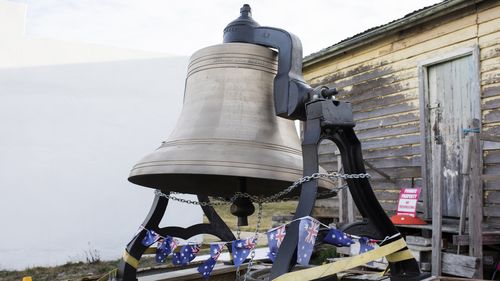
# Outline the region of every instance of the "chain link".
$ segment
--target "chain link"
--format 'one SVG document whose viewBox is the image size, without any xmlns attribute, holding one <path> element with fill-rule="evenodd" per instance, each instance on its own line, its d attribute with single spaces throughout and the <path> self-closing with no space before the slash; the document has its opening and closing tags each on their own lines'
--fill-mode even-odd
<svg viewBox="0 0 500 281">
<path fill-rule="evenodd" d="M 187 204 L 205 206 L 216 206 L 232 204 L 239 198 L 247 198 L 258 204 L 257 223 L 254 238 L 255 236 L 255 245 L 258 241 L 259 231 L 262 219 L 262 205 L 265 203 L 269 203 L 279 201 L 289 200 L 299 198 L 297 196 L 286 198 L 284 196 L 292 192 L 296 188 L 304 183 L 322 178 L 335 179 L 350 179 L 371 178 L 371 175 L 367 173 L 353 174 L 345 174 L 337 172 L 330 173 L 315 173 L 309 176 L 304 176 L 283 190 L 267 197 L 262 197 L 240 192 L 236 192 L 229 200 L 223 197 L 211 197 L 216 201 L 202 201 L 186 199 L 174 196 L 181 193 L 173 192 L 166 194 L 157 189 L 155 191 L 155 195 L 167 198 L 167 199 Z M 327 196 L 344 189 L 348 187 L 348 184 L 337 187 L 335 187 L 328 191 L 316 193 L 318 197 Z M 250 260 L 246 272 L 243 277 L 243 280 L 246 281 L 252 268 L 255 256 L 255 247 L 250 254 Z M 236 280 L 240 280 L 241 278 L 239 267 L 236 271 Z M 237 226 L 237 239 L 240 239 L 241 230 L 239 226 Z"/>
<path fill-rule="evenodd" d="M 246 281 L 248 276 L 249 276 L 251 269 L 252 268 L 255 256 L 255 250 L 257 247 L 258 240 L 259 236 L 260 227 L 262 219 L 262 211 L 263 209 L 262 202 L 258 202 L 258 207 L 257 222 L 254 237 L 255 237 L 254 244 L 255 242 L 255 247 L 251 250 L 249 263 L 247 269 L 247 270 L 244 276 L 244 280 L 242 281 Z"/>
<path fill-rule="evenodd" d="M 181 198 L 173 195 L 181 194 L 177 192 L 170 192 L 170 194 L 165 194 L 159 190 L 155 190 L 155 195 L 165 197 L 165 198 L 187 204 L 205 206 L 216 206 L 232 204 L 237 198 L 247 198 L 254 202 L 261 204 L 262 203 L 268 203 L 294 199 L 299 197 L 284 198 L 284 196 L 292 192 L 296 188 L 306 182 L 322 178 L 335 179 L 356 179 L 371 178 L 371 175 L 367 173 L 353 174 L 345 174 L 337 172 L 333 172 L 331 173 L 315 173 L 309 176 L 304 176 L 285 189 L 275 194 L 266 197 L 262 197 L 246 193 L 236 192 L 229 200 L 222 197 L 213 197 L 217 201 L 201 202 L 194 200 L 190 200 Z M 317 193 L 318 196 L 326 196 L 348 187 L 346 184 L 342 186 L 333 188 L 326 192 Z"/>
</svg>

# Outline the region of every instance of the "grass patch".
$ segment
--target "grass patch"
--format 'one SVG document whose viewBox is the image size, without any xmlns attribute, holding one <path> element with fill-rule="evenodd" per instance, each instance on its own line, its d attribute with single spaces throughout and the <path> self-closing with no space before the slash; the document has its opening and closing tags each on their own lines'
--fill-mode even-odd
<svg viewBox="0 0 500 281">
<path fill-rule="evenodd" d="M 68 280 L 89 281 L 94 280 L 117 267 L 120 259 L 109 261 L 101 261 L 98 251 L 92 251 L 89 244 L 89 251 L 86 256 L 87 262 L 69 262 L 61 266 L 47 267 L 34 267 L 23 270 L 0 270 L 0 281 L 21 281 L 24 276 L 31 276 L 34 281 L 57 281 Z M 288 201 L 286 202 L 280 202 L 263 204 L 262 219 L 260 229 L 261 233 L 265 232 L 272 227 L 272 215 L 288 215 L 296 210 L 297 201 Z M 228 204 L 221 206 L 215 206 L 214 208 L 231 230 L 236 230 L 237 222 L 237 218 L 230 213 Z M 158 266 L 154 259 L 154 255 L 143 256 L 140 261 L 140 268 L 149 268 Z M 256 208 L 255 213 L 248 218 L 249 222 L 249 226 L 241 227 L 241 231 L 255 231 L 257 220 L 257 205 L 254 204 Z M 204 248 L 200 254 L 205 254 L 209 252 L 209 248 Z M 171 261 L 167 260 L 166 265 L 171 265 Z M 205 216 L 204 221 L 208 222 Z"/>
<path fill-rule="evenodd" d="M 21 281 L 24 276 L 31 276 L 34 281 L 75 280 L 94 280 L 93 278 L 104 274 L 112 270 L 117 267 L 119 260 L 115 260 L 113 261 L 101 261 L 91 264 L 83 262 L 69 262 L 63 265 L 51 267 L 34 267 L 23 270 L 16 271 L 4 270 L 0 270 L 0 281 Z"/>
<path fill-rule="evenodd" d="M 321 265 L 325 263 L 326 263 L 329 258 L 334 258 L 338 256 L 337 254 L 336 247 L 332 245 L 327 244 L 323 244 L 318 247 L 316 247 L 311 258 L 310 263 L 310 264 L 317 265 Z"/>
</svg>

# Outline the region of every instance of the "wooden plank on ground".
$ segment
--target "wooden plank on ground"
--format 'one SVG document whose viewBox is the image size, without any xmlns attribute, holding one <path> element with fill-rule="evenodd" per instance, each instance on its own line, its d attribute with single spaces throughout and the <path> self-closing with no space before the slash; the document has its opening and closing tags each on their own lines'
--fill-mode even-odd
<svg viewBox="0 0 500 281">
<path fill-rule="evenodd" d="M 447 253 L 442 253 L 442 272 L 448 274 L 456 276 L 471 278 L 478 275 L 481 270 L 479 270 L 480 259 L 476 257 L 472 257 Z"/>
<path fill-rule="evenodd" d="M 197 271 L 197 267 L 191 268 L 183 269 L 161 273 L 154 273 L 147 275 L 138 277 L 138 281 L 165 281 L 163 280 L 176 281 L 201 280 L 203 279 L 201 274 Z M 218 263 L 212 272 L 212 280 L 229 280 L 229 278 L 234 278 L 236 269 L 233 265 L 226 265 Z M 242 264 L 241 270 L 245 271 L 247 264 Z M 224 278 L 220 277 L 224 276 Z"/>
</svg>

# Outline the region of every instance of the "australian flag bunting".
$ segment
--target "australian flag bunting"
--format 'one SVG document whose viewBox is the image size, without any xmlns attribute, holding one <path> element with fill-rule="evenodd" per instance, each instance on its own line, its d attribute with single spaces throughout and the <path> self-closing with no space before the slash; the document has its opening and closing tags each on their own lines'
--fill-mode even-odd
<svg viewBox="0 0 500 281">
<path fill-rule="evenodd" d="M 337 229 L 330 229 L 327 235 L 324 237 L 323 242 L 334 245 L 338 247 L 347 247 L 355 243 L 354 242 L 346 233 L 344 233 Z"/>
<path fill-rule="evenodd" d="M 154 243 L 161 238 L 159 234 L 158 234 L 152 230 L 147 230 L 146 228 L 146 234 L 142 241 L 142 245 L 149 247 L 150 246 Z"/>
<path fill-rule="evenodd" d="M 211 258 L 213 258 L 217 260 L 222 252 L 222 250 L 226 243 L 222 242 L 218 243 L 211 243 L 210 246 L 210 252 Z"/>
<path fill-rule="evenodd" d="M 370 239 L 365 237 L 361 237 L 360 239 L 359 237 L 359 241 L 360 247 L 359 254 L 361 254 L 369 251 L 374 249 L 374 247 L 371 242 L 370 244 Z M 369 265 L 373 265 L 373 262 L 370 262 Z"/>
<path fill-rule="evenodd" d="M 359 253 L 361 254 L 369 251 L 374 249 L 374 248 L 371 242 L 370 244 L 370 239 L 365 237 L 361 237 L 360 239 L 359 237 L 360 248 Z"/>
<path fill-rule="evenodd" d="M 188 244 L 182 246 L 179 252 L 174 252 L 173 254 L 172 263 L 175 265 L 186 265 L 195 258 L 198 253 L 200 249 L 200 244 Z"/>
<path fill-rule="evenodd" d="M 200 266 L 198 268 L 198 272 L 206 279 L 208 279 L 216 263 L 216 262 L 220 255 L 225 244 L 226 243 L 214 243 L 210 244 L 210 253 L 211 257 Z"/>
<path fill-rule="evenodd" d="M 242 264 L 256 245 L 255 241 L 255 237 L 251 237 L 249 238 L 232 241 L 232 249 L 233 261 L 235 266 L 238 267 Z"/>
<path fill-rule="evenodd" d="M 211 257 L 206 261 L 203 264 L 197 268 L 198 272 L 204 277 L 202 278 L 208 279 L 216 263 L 216 259 L 215 259 Z"/>
<path fill-rule="evenodd" d="M 157 247 L 155 259 L 157 263 L 163 263 L 165 262 L 167 257 L 177 246 L 177 242 L 172 237 L 168 236 L 159 240 L 158 241 L 158 245 Z"/>
<path fill-rule="evenodd" d="M 286 234 L 286 225 L 283 225 L 272 229 L 267 232 L 268 242 L 269 251 L 268 256 L 273 263 L 275 259 L 278 252 L 278 250 Z"/>
<path fill-rule="evenodd" d="M 304 265 L 308 265 L 309 263 L 319 229 L 320 223 L 315 219 L 311 217 L 307 217 L 300 220 L 299 229 L 299 235 L 297 255 L 297 263 Z"/>
</svg>

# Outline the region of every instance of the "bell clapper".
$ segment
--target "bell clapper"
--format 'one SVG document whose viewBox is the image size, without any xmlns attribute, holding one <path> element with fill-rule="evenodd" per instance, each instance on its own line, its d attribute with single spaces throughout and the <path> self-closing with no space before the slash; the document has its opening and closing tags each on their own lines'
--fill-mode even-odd
<svg viewBox="0 0 500 281">
<path fill-rule="evenodd" d="M 255 208 L 251 200 L 247 197 L 237 197 L 234 201 L 230 207 L 231 214 L 238 217 L 237 227 L 244 226 L 248 226 L 248 216 L 252 215 L 255 211 Z M 246 179 L 242 177 L 240 179 L 240 184 L 239 189 L 241 193 L 246 193 L 247 191 Z"/>
</svg>

